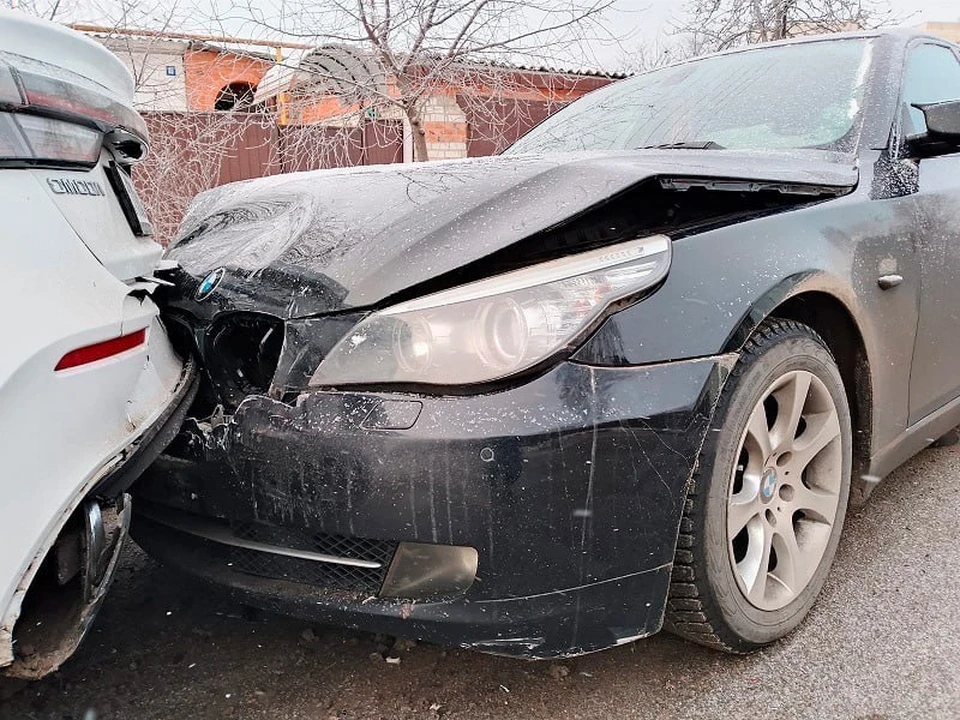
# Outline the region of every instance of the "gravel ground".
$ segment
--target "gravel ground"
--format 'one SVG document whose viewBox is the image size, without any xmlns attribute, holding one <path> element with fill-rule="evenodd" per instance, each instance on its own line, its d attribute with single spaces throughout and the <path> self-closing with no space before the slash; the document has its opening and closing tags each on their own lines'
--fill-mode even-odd
<svg viewBox="0 0 960 720">
<path fill-rule="evenodd" d="M 55 675 L 35 685 L 0 679 L 0 718 L 276 718 L 362 719 L 373 718 L 473 719 L 676 718 L 960 718 L 960 490 L 960 447 L 925 451 L 883 483 L 865 509 L 850 517 L 831 578 L 806 624 L 788 639 L 751 657 L 730 657 L 690 645 L 666 635 L 563 663 L 533 663 L 408 643 L 251 612 L 227 600 L 205 594 L 189 580 L 159 566 L 133 547 L 128 551 L 111 594 L 92 633 L 74 659 Z"/>
</svg>

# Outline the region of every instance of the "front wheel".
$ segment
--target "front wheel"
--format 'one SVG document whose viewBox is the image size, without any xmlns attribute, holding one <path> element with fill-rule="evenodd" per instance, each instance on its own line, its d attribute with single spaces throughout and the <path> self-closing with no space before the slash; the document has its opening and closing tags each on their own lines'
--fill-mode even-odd
<svg viewBox="0 0 960 720">
<path fill-rule="evenodd" d="M 830 351 L 814 330 L 795 321 L 771 320 L 764 323 L 749 342 L 725 386 L 685 502 L 665 621 L 667 629 L 688 639 L 731 652 L 747 652 L 779 639 L 795 628 L 809 611 L 824 583 L 839 541 L 849 493 L 852 458 L 852 435 L 849 409 L 842 379 Z"/>
</svg>

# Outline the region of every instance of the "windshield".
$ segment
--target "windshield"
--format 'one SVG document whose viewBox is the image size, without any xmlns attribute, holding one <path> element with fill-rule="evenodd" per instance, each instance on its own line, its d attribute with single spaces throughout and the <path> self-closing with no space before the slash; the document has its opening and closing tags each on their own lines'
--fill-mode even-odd
<svg viewBox="0 0 960 720">
<path fill-rule="evenodd" d="M 579 151 L 611 151 L 682 145 L 748 150 L 774 150 L 804 148 L 850 151 L 856 149 L 861 121 L 861 105 L 870 58 L 870 39 L 850 38 L 762 48 L 701 59 L 649 72 L 598 90 L 543 122 L 507 150 L 507 154 Z"/>
</svg>

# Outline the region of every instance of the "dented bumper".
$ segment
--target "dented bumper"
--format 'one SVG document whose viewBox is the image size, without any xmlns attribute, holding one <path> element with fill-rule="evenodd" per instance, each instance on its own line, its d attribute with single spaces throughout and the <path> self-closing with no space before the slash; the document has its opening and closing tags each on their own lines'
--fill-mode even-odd
<svg viewBox="0 0 960 720">
<path fill-rule="evenodd" d="M 310 392 L 291 406 L 259 395 L 246 398 L 232 415 L 214 425 L 189 421 L 169 451 L 143 476 L 137 488 L 132 536 L 156 557 L 233 590 L 250 603 L 320 621 L 511 655 L 540 658 L 577 655 L 655 633 L 661 625 L 685 489 L 731 358 L 717 357 L 645 367 L 605 368 L 566 363 L 520 387 L 488 395 L 439 397 L 349 392 Z M 395 569 L 400 542 L 416 547 L 457 546 L 476 549 L 476 576 L 469 588 L 454 595 L 416 599 L 382 596 L 383 573 Z M 303 549 L 303 538 L 379 568 L 334 568 L 335 578 L 316 558 L 256 552 L 265 545 Z M 354 584 L 337 585 L 344 572 Z"/>
</svg>

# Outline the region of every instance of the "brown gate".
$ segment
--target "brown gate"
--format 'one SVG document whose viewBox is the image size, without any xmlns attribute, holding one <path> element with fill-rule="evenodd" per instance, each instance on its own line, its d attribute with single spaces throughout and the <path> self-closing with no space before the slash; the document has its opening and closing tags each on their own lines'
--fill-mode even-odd
<svg viewBox="0 0 960 720">
<path fill-rule="evenodd" d="M 400 121 L 369 121 L 355 127 L 335 128 L 324 126 L 276 126 L 273 116 L 256 113 L 184 113 L 150 112 L 144 114 L 151 136 L 150 155 L 134 172 L 134 179 L 156 229 L 156 236 L 163 244 L 172 239 L 190 201 L 200 192 L 225 183 L 296 171 L 386 163 L 403 162 L 403 130 Z"/>
</svg>

